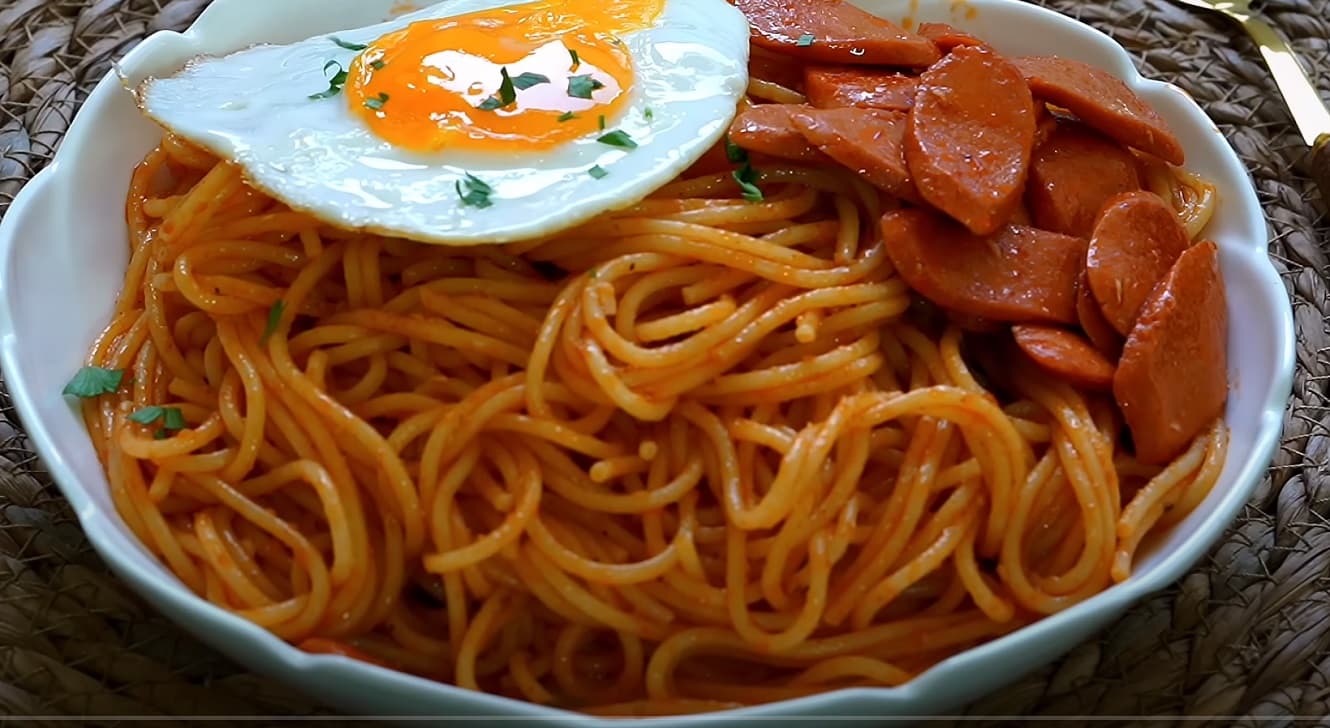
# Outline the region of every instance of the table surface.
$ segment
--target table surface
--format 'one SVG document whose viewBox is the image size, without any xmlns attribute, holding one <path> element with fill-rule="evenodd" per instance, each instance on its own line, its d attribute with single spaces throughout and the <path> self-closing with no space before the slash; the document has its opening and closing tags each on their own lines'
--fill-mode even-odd
<svg viewBox="0 0 1330 728">
<path fill-rule="evenodd" d="M 1193 95 L 1216 121 L 1252 172 L 1271 226 L 1271 252 L 1289 290 L 1298 330 L 1297 370 L 1282 447 L 1255 497 L 1207 560 L 1175 586 L 1143 602 L 1115 625 L 1062 659 L 966 710 L 969 717 L 1026 715 L 1119 717 L 1122 722 L 1150 723 L 1168 716 L 1215 717 L 1215 725 L 1233 725 L 1235 716 L 1320 717 L 1330 712 L 1330 481 L 1330 297 L 1325 276 L 1330 259 L 1330 217 L 1304 172 L 1306 151 L 1253 45 L 1232 24 L 1157 0 L 1041 0 L 1045 4 L 1110 33 L 1131 52 L 1146 75 L 1175 83 Z M 149 609 L 103 566 L 26 441 L 7 394 L 0 385 L 0 716 L 306 715 L 319 710 L 311 701 L 233 665 Z M 0 0 L 0 216 L 25 182 L 48 162 L 79 104 L 113 60 L 153 31 L 184 28 L 208 0 Z M 1330 0 L 1270 0 L 1263 7 L 1319 76 L 1323 95 L 1330 100 Z"/>
</svg>

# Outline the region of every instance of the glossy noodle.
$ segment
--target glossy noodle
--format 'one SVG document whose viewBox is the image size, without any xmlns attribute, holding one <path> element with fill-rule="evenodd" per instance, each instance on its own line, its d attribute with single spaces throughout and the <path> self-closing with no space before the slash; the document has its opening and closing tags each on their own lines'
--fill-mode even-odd
<svg viewBox="0 0 1330 728">
<path fill-rule="evenodd" d="M 1228 443 L 1219 421 L 1167 468 L 1139 465 L 1118 442 L 1121 421 L 1109 397 L 1079 391 L 1009 358 L 996 395 L 968 334 L 916 302 L 873 237 L 884 198 L 844 169 L 765 166 L 763 203 L 744 202 L 727 172 L 697 169 L 636 206 L 550 239 L 466 250 L 337 231 L 245 187 L 236 169 L 170 137 L 136 169 L 127 206 L 132 252 L 125 288 L 90 363 L 129 372 L 127 389 L 84 404 L 84 413 L 125 523 L 192 591 L 309 651 L 341 654 L 472 689 L 608 715 L 692 712 L 784 699 L 842 687 L 899 685 L 946 657 L 1084 600 L 1127 576 L 1143 539 L 1197 505 L 1217 479 Z M 1215 201 L 1195 179 L 1172 173 L 1152 176 L 1198 235 Z M 180 431 L 128 418 L 148 406 L 179 408 Z"/>
</svg>

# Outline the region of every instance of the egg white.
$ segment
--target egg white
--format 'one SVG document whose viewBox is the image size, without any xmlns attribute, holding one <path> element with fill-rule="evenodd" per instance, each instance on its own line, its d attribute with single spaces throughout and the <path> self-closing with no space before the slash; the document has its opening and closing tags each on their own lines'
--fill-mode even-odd
<svg viewBox="0 0 1330 728">
<path fill-rule="evenodd" d="M 446 245 L 501 243 L 549 235 L 584 222 L 601 213 L 632 205 L 676 177 L 722 137 L 747 86 L 748 24 L 740 12 L 723 0 L 667 0 L 653 26 L 622 35 L 634 64 L 635 79 L 619 117 L 608 119 L 607 130 L 625 130 L 639 146 L 631 151 L 596 142 L 601 131 L 559 147 L 527 153 L 446 150 L 428 155 L 398 148 L 377 137 L 349 108 L 342 94 L 321 101 L 307 98 L 329 87 L 323 66 L 332 59 L 347 67 L 358 52 L 342 49 L 325 34 L 288 45 L 258 45 L 226 56 L 195 59 L 174 75 L 148 79 L 135 90 L 141 111 L 162 126 L 240 167 L 249 183 L 292 207 L 336 226 Z M 416 21 L 441 18 L 515 4 L 510 0 L 451 0 L 380 24 L 336 33 L 341 41 L 363 45 Z M 463 206 L 454 185 L 468 172 L 493 187 L 492 207 Z M 598 180 L 587 172 L 597 164 L 609 174 Z"/>
</svg>

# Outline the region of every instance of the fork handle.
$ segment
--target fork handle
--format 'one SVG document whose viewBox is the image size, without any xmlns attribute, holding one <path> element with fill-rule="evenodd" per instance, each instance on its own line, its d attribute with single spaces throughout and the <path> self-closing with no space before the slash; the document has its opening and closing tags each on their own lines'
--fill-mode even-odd
<svg viewBox="0 0 1330 728">
<path fill-rule="evenodd" d="M 1240 21 L 1259 47 L 1292 116 L 1305 141 L 1311 149 L 1309 169 L 1312 179 L 1320 189 L 1326 206 L 1330 206 L 1330 112 L 1304 67 L 1281 34 L 1261 18 L 1251 15 L 1233 16 Z"/>
<path fill-rule="evenodd" d="M 1311 154 L 1310 173 L 1312 178 L 1320 188 L 1324 205 L 1330 208 L 1330 132 L 1322 135 L 1315 143 Z"/>
</svg>

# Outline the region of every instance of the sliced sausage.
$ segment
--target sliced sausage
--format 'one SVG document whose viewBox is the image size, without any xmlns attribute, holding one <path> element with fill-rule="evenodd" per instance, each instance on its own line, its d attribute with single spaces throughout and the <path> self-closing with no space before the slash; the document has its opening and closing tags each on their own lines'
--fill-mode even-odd
<svg viewBox="0 0 1330 728">
<path fill-rule="evenodd" d="M 749 21 L 753 44 L 782 52 L 799 59 L 829 63 L 925 67 L 934 64 L 942 55 L 933 42 L 842 0 L 736 0 L 735 5 Z"/>
<path fill-rule="evenodd" d="M 749 107 L 737 115 L 729 130 L 729 139 L 736 145 L 744 149 L 777 157 L 802 162 L 827 162 L 826 157 L 807 141 L 793 119 L 804 107 L 782 104 L 760 104 Z"/>
<path fill-rule="evenodd" d="M 1093 231 L 1097 217 L 1108 201 L 1116 195 L 1141 189 L 1140 177 L 1134 156 L 1120 145 L 1077 122 L 1062 120 L 1056 123 L 1042 144 L 1037 147 L 1032 159 L 1026 197 L 1035 225 L 1043 229 L 1088 238 Z"/>
<path fill-rule="evenodd" d="M 1033 149 L 1037 149 L 1045 143 L 1057 127 L 1060 121 L 1059 117 L 1051 112 L 1045 103 L 1036 101 L 1035 108 L 1036 131 Z"/>
<path fill-rule="evenodd" d="M 926 22 L 919 25 L 918 34 L 933 41 L 944 54 L 959 46 L 982 46 L 986 45 L 983 41 L 976 37 L 945 23 L 932 23 Z"/>
<path fill-rule="evenodd" d="M 803 78 L 805 93 L 811 106 L 822 108 L 857 107 L 907 111 L 913 106 L 918 88 L 918 79 L 901 73 L 838 67 L 812 66 L 805 70 Z"/>
<path fill-rule="evenodd" d="M 684 178 L 722 173 L 729 173 L 735 166 L 729 161 L 724 138 L 722 138 L 693 163 L 683 176 Z"/>
<path fill-rule="evenodd" d="M 1092 344 L 1104 355 L 1114 360 L 1120 357 L 1124 340 L 1122 336 L 1105 317 L 1098 302 L 1091 291 L 1086 274 L 1082 272 L 1077 284 L 1077 313 L 1080 326 Z"/>
<path fill-rule="evenodd" d="M 1099 391 L 1108 391 L 1112 388 L 1115 371 L 1115 365 L 1080 335 L 1061 328 L 1038 325 L 1021 325 L 1013 328 L 1013 336 L 1019 348 L 1038 365 L 1054 375 L 1079 387 Z"/>
<path fill-rule="evenodd" d="M 1225 289 L 1219 266 L 1217 246 L 1209 241 L 1190 248 L 1182 255 L 1143 307 L 1139 322 L 1127 340 L 1114 382 L 1114 393 L 1131 432 L 1139 461 L 1162 466 L 1178 456 L 1201 432 L 1223 413 L 1228 394 L 1227 373 L 1228 316 Z"/>
<path fill-rule="evenodd" d="M 785 54 L 751 46 L 748 66 L 750 78 L 775 83 L 786 88 L 798 91 L 803 91 L 804 63 Z"/>
<path fill-rule="evenodd" d="M 802 109 L 792 114 L 793 121 L 807 142 L 815 145 L 827 156 L 859 174 L 868 182 L 897 198 L 916 202 L 918 197 L 904 159 L 903 145 L 906 123 L 906 116 L 900 112 L 854 108 Z"/>
<path fill-rule="evenodd" d="M 1090 287 L 1106 318 L 1117 331 L 1125 336 L 1131 333 L 1142 305 L 1190 243 L 1189 237 L 1173 211 L 1159 196 L 1147 191 L 1139 191 L 1116 196 L 1109 201 L 1097 219 L 1085 262 Z"/>
<path fill-rule="evenodd" d="M 977 317 L 964 314 L 954 311 L 947 311 L 946 315 L 949 322 L 966 333 L 985 335 L 997 334 L 1003 332 L 1006 327 L 1002 324 Z"/>
<path fill-rule="evenodd" d="M 918 189 L 926 201 L 966 225 L 974 234 L 990 234 L 1008 222 L 1024 191 L 1035 134 L 1035 111 L 1031 93 L 1016 67 L 985 47 L 961 46 L 923 74 L 906 137 L 906 159 Z"/>
<path fill-rule="evenodd" d="M 1162 118 L 1133 92 L 1125 83 L 1105 71 L 1075 60 L 1050 56 L 1016 58 L 1013 63 L 1021 70 L 1035 96 L 1067 110 L 1095 129 L 1121 143 L 1154 155 L 1172 164 L 1181 165 L 1185 160 L 1185 154 L 1179 141 Z"/>
<path fill-rule="evenodd" d="M 1076 323 L 1076 281 L 1083 264 L 1086 247 L 1085 240 L 1027 227 L 1009 226 L 989 237 L 979 236 L 938 214 L 923 209 L 905 209 L 886 213 L 881 222 L 884 245 L 900 275 L 916 292 L 945 309 L 988 320 L 1011 323 Z"/>
</svg>

